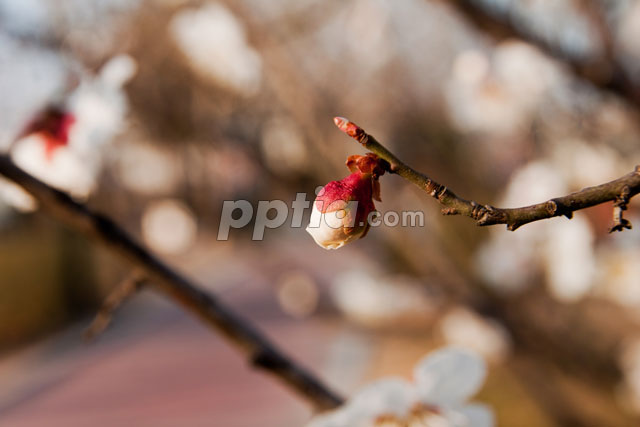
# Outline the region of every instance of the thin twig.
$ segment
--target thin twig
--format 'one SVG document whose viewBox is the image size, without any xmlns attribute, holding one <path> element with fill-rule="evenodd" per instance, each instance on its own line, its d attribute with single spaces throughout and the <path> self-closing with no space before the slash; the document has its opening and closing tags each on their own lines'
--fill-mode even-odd
<svg viewBox="0 0 640 427">
<path fill-rule="evenodd" d="M 42 210 L 74 229 L 109 247 L 143 271 L 155 289 L 193 314 L 223 335 L 230 343 L 247 356 L 253 365 L 270 373 L 279 379 L 304 398 L 318 410 L 330 409 L 338 406 L 343 402 L 342 398 L 328 388 L 310 373 L 287 356 L 249 323 L 224 305 L 214 296 L 202 290 L 191 281 L 170 267 L 140 245 L 121 227 L 107 217 L 92 211 L 86 206 L 73 200 L 69 195 L 53 188 L 20 169 L 5 155 L 0 155 L 0 174 L 20 185 L 37 199 Z"/>
<path fill-rule="evenodd" d="M 478 225 L 482 226 L 500 224 L 506 224 L 508 229 L 513 231 L 527 223 L 559 216 L 565 216 L 570 219 L 575 211 L 610 201 L 616 201 L 625 200 L 624 204 L 618 203 L 618 208 L 622 210 L 628 200 L 640 192 L 640 165 L 634 171 L 616 180 L 593 187 L 589 187 L 577 192 L 565 196 L 554 198 L 542 203 L 518 208 L 498 208 L 488 205 L 483 205 L 459 197 L 445 186 L 438 183 L 427 176 L 415 170 L 400 160 L 373 137 L 348 119 L 336 117 L 334 121 L 339 128 L 360 143 L 365 148 L 389 163 L 389 172 L 394 173 L 413 183 L 433 197 L 444 206 L 442 213 L 446 215 L 463 215 L 474 219 Z M 625 224 L 624 228 L 630 228 L 630 223 L 622 218 L 620 210 L 621 223 Z"/>
<path fill-rule="evenodd" d="M 103 304 L 90 325 L 86 330 L 84 334 L 84 338 L 89 341 L 93 340 L 105 330 L 109 325 L 116 310 L 128 299 L 141 289 L 146 281 L 146 277 L 141 270 L 135 270 L 115 287 L 111 293 L 106 297 Z"/>
</svg>

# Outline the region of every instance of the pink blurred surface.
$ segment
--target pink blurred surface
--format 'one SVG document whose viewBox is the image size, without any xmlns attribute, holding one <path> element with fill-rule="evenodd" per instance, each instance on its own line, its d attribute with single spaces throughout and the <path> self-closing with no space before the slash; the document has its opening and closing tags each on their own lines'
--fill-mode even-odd
<svg viewBox="0 0 640 427">
<path fill-rule="evenodd" d="M 169 307 L 155 308 L 156 313 L 138 316 L 140 308 L 130 307 L 98 343 L 85 346 L 80 341 L 80 328 L 76 327 L 53 338 L 51 343 L 26 350 L 0 362 L 0 376 L 11 377 L 10 385 L 16 387 L 15 393 L 5 391 L 4 400 L 0 400 L 0 425 L 21 427 L 34 426 L 226 426 L 300 426 L 312 415 L 306 404 L 272 378 L 254 369 L 219 337 L 195 321 Z M 320 322 L 308 321 L 303 325 L 280 320 L 261 321 L 263 330 L 277 331 L 278 343 L 298 360 L 304 360 L 307 367 L 321 366 L 326 341 L 333 333 L 330 326 Z M 132 321 L 138 323 L 127 330 Z"/>
</svg>

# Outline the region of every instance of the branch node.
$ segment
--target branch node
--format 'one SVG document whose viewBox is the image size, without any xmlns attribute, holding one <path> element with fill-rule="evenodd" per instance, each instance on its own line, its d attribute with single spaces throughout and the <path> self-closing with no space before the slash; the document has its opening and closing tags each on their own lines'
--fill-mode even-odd
<svg viewBox="0 0 640 427">
<path fill-rule="evenodd" d="M 558 207 L 557 203 L 553 200 L 550 200 L 546 202 L 546 204 L 545 208 L 547 211 L 551 216 L 555 216 L 557 211 L 558 211 Z"/>
<path fill-rule="evenodd" d="M 436 185 L 434 185 L 432 190 L 429 193 L 431 197 L 438 198 L 439 188 L 436 183 Z M 428 180 L 427 183 L 427 187 L 431 186 L 434 183 L 430 180 Z"/>
<path fill-rule="evenodd" d="M 390 173 L 394 171 L 395 166 L 392 166 L 387 160 L 380 158 L 378 158 L 379 165 L 380 165 L 385 172 L 389 172 Z"/>
<path fill-rule="evenodd" d="M 456 208 L 451 207 L 448 207 L 441 209 L 441 213 L 444 215 L 456 215 L 459 213 Z"/>
<path fill-rule="evenodd" d="M 473 201 L 470 202 L 472 207 L 471 216 L 474 219 L 478 222 L 478 225 L 487 225 L 490 218 L 490 213 L 493 210 L 487 206 L 481 205 Z"/>
<path fill-rule="evenodd" d="M 471 214 L 472 218 L 477 220 L 477 225 L 480 226 L 492 225 L 500 222 L 500 212 L 491 205 L 487 205 L 481 206 L 474 202 L 470 202 L 474 207 Z"/>
<path fill-rule="evenodd" d="M 448 190 L 446 186 L 442 185 L 441 185 L 436 197 L 439 201 L 446 194 Z"/>
<path fill-rule="evenodd" d="M 563 216 L 570 220 L 573 218 L 573 211 L 562 203 L 558 203 L 555 198 L 546 202 L 545 208 L 551 217 L 558 216 Z"/>
<path fill-rule="evenodd" d="M 609 229 L 609 233 L 612 233 L 616 231 L 622 231 L 625 229 L 631 229 L 632 227 L 631 223 L 627 219 L 623 218 L 623 212 L 627 210 L 627 206 L 629 201 L 630 189 L 628 185 L 625 185 L 622 190 L 619 196 L 615 200 L 613 206 L 613 225 Z M 638 167 L 636 167 L 636 174 L 638 170 Z"/>
</svg>

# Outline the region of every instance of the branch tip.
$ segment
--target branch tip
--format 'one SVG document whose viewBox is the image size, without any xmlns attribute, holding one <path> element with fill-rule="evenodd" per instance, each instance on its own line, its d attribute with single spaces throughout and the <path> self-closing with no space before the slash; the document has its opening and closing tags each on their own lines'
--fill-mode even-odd
<svg viewBox="0 0 640 427">
<path fill-rule="evenodd" d="M 340 128 L 342 130 L 344 125 L 349 122 L 349 120 L 343 117 L 336 116 L 333 120 L 336 126 Z"/>
<path fill-rule="evenodd" d="M 364 130 L 354 123 L 345 118 L 341 117 L 334 117 L 334 122 L 337 127 L 342 131 L 359 142 L 362 143 L 366 135 Z"/>
</svg>

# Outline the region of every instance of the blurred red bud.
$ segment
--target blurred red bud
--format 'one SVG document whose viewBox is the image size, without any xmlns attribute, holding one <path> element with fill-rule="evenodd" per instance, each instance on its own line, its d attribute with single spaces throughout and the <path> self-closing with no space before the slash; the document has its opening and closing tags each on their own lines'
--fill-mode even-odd
<svg viewBox="0 0 640 427">
<path fill-rule="evenodd" d="M 49 107 L 40 113 L 34 118 L 20 135 L 20 138 L 32 135 L 37 135 L 44 139 L 45 147 L 45 154 L 49 160 L 55 151 L 55 150 L 68 144 L 71 129 L 76 120 L 75 116 L 69 112 L 59 107 Z"/>
</svg>

